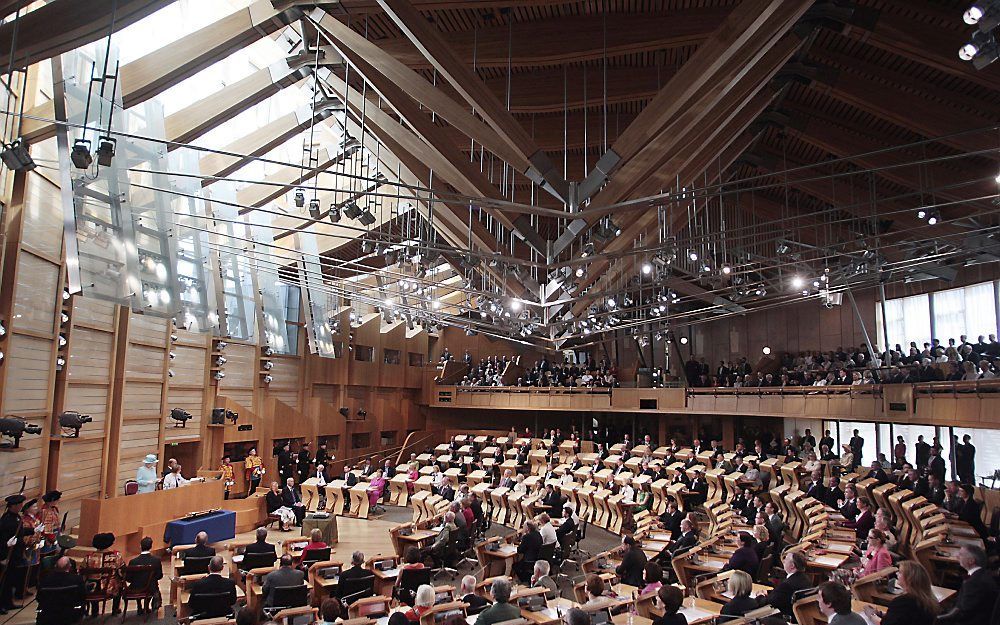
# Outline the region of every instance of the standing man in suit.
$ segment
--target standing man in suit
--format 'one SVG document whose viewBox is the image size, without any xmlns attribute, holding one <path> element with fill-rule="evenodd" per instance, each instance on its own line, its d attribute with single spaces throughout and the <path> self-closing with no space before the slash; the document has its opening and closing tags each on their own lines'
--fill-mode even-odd
<svg viewBox="0 0 1000 625">
<path fill-rule="evenodd" d="M 988 562 L 986 553 L 981 547 L 972 545 L 962 545 L 958 555 L 958 562 L 968 574 L 960 589 L 953 608 L 937 617 L 937 625 L 989 625 L 999 588 L 991 573 L 986 567 Z"/>
<path fill-rule="evenodd" d="M 853 456 L 853 463 L 852 470 L 861 465 L 862 463 L 862 452 L 864 444 L 864 439 L 859 434 L 859 430 L 853 430 L 853 435 L 849 442 L 849 447 L 851 448 Z"/>
<path fill-rule="evenodd" d="M 295 474 L 295 461 L 290 449 L 290 444 L 286 440 L 277 451 L 277 461 L 279 474 L 283 479 L 294 478 Z"/>
<path fill-rule="evenodd" d="M 190 590 L 191 596 L 202 595 L 228 593 L 227 605 L 230 606 L 228 610 L 215 612 L 211 611 L 202 615 L 203 618 L 210 618 L 226 616 L 232 612 L 232 608 L 236 603 L 237 598 L 236 585 L 234 580 L 221 575 L 225 565 L 224 559 L 220 556 L 214 556 L 209 564 L 209 575 L 193 583 Z"/>
<path fill-rule="evenodd" d="M 659 520 L 664 530 L 671 531 L 672 539 L 678 540 L 682 532 L 681 527 L 681 523 L 685 515 L 678 509 L 677 502 L 671 498 L 667 504 L 667 510 L 659 516 Z"/>
<path fill-rule="evenodd" d="M 140 554 L 127 563 L 130 566 L 147 566 L 152 567 L 152 586 L 158 590 L 158 582 L 163 578 L 162 562 L 159 558 L 152 555 L 151 550 L 153 542 L 151 538 L 147 536 L 142 538 L 140 542 Z M 146 578 L 145 574 L 139 574 L 130 572 L 126 574 L 126 581 L 129 587 L 138 586 L 145 582 Z M 145 599 L 140 605 L 138 613 L 143 614 L 150 612 L 150 605 L 151 599 Z"/>
<path fill-rule="evenodd" d="M 945 463 L 940 454 L 940 448 L 936 447 L 931 447 L 928 462 L 928 471 L 929 475 L 935 476 L 939 481 L 943 483 L 945 479 Z"/>
<path fill-rule="evenodd" d="M 806 563 L 804 556 L 799 552 L 792 552 L 786 554 L 782 559 L 782 565 L 787 577 L 778 583 L 776 587 L 758 601 L 761 606 L 769 605 L 779 610 L 787 616 L 792 616 L 793 593 L 812 587 L 811 582 L 805 573 Z"/>
<path fill-rule="evenodd" d="M 930 455 L 931 446 L 924 441 L 923 435 L 919 435 L 915 445 L 916 461 L 916 466 L 918 470 L 925 468 L 928 464 Z"/>
<path fill-rule="evenodd" d="M 273 592 L 275 588 L 301 586 L 304 582 L 304 572 L 293 567 L 293 560 L 292 556 L 288 554 L 284 554 L 280 559 L 279 564 L 279 568 L 269 573 L 264 577 L 262 589 L 262 594 L 265 606 L 269 607 L 273 605 Z"/>
<path fill-rule="evenodd" d="M 967 434 L 963 437 L 964 444 L 957 444 L 956 449 L 961 448 L 961 452 L 958 456 L 956 464 L 956 469 L 959 479 L 962 483 L 975 485 L 975 457 L 976 449 L 971 440 L 971 436 Z"/>
<path fill-rule="evenodd" d="M 295 486 L 295 482 L 293 477 L 286 478 L 286 485 L 282 492 L 282 499 L 285 506 L 289 508 L 294 512 L 296 519 L 296 525 L 301 525 L 303 519 L 305 515 L 306 508 Z"/>
<path fill-rule="evenodd" d="M 297 463 L 300 482 L 305 481 L 309 476 L 310 468 L 312 464 L 312 459 L 310 451 L 310 442 L 307 441 L 302 443 L 300 450 L 297 455 Z"/>
</svg>

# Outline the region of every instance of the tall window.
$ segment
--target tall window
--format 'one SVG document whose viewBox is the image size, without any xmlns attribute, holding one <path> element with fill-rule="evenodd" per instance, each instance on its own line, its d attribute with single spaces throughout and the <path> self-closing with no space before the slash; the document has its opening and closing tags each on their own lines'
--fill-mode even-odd
<svg viewBox="0 0 1000 625">
<path fill-rule="evenodd" d="M 971 342 L 975 342 L 978 335 L 986 335 L 997 332 L 996 303 L 993 281 L 965 287 L 933 293 L 934 320 L 934 334 L 944 345 L 950 337 L 958 340 L 961 335 L 968 335 Z"/>
<path fill-rule="evenodd" d="M 931 327 L 929 298 L 927 294 L 889 300 L 885 304 L 887 337 L 883 332 L 883 326 L 881 316 L 881 306 L 877 306 L 877 319 L 880 348 L 887 345 L 891 348 L 898 344 L 903 348 L 904 354 L 910 341 L 916 342 L 919 349 L 924 342 L 929 342 L 931 337 Z"/>
</svg>

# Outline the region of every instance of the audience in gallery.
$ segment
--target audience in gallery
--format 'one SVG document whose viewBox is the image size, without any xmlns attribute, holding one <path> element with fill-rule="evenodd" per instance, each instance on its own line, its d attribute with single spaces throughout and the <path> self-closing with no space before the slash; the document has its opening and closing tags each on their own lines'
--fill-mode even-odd
<svg viewBox="0 0 1000 625">
<path fill-rule="evenodd" d="M 873 345 L 874 357 L 865 343 L 853 348 L 840 347 L 830 352 L 809 351 L 781 354 L 775 372 L 755 372 L 745 357 L 735 361 L 721 361 L 713 371 L 704 358 L 690 357 L 684 365 L 689 386 L 747 388 L 797 386 L 836 386 L 954 381 L 990 380 L 1000 376 L 1000 344 L 992 333 L 988 339 L 981 334 L 973 344 L 963 334 L 958 341 L 949 338 L 945 346 L 936 338 L 920 347 L 912 341 L 906 350 L 898 343 L 886 354 Z"/>
<path fill-rule="evenodd" d="M 606 356 L 599 362 L 588 360 L 581 363 L 573 363 L 567 355 L 561 364 L 553 363 L 546 357 L 534 362 L 531 367 L 524 366 L 523 374 L 514 381 L 513 386 L 526 387 L 565 387 L 610 388 L 618 386 L 617 369 Z M 498 356 L 492 355 L 475 364 L 467 350 L 463 362 L 470 368 L 459 384 L 463 386 L 503 386 L 501 377 L 508 364 L 517 361 L 507 355 Z M 442 362 L 454 359 L 446 347 L 441 356 Z"/>
</svg>

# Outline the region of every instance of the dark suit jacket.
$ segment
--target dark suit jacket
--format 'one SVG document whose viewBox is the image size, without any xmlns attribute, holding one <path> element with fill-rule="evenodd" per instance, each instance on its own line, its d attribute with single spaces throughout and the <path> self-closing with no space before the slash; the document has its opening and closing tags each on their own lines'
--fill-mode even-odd
<svg viewBox="0 0 1000 625">
<path fill-rule="evenodd" d="M 756 549 L 751 546 L 749 547 L 741 547 L 735 550 L 731 556 L 727 564 L 726 569 L 731 570 L 740 570 L 745 572 L 755 578 L 759 567 L 759 558 Z"/>
<path fill-rule="evenodd" d="M 959 591 L 954 607 L 944 614 L 938 616 L 937 621 L 938 625 L 988 625 L 997 596 L 998 586 L 991 572 L 986 569 L 979 569 L 965 579 Z"/>
<path fill-rule="evenodd" d="M 685 533 L 681 533 L 670 550 L 671 556 L 675 556 L 689 549 L 697 544 L 697 534 L 693 531 L 689 531 Z"/>
<path fill-rule="evenodd" d="M 542 545 L 542 539 L 539 531 L 529 531 L 522 537 L 517 549 L 517 552 L 523 555 L 523 561 L 528 562 L 535 562 L 538 558 L 538 553 Z"/>
<path fill-rule="evenodd" d="M 760 605 L 770 605 L 787 615 L 792 615 L 792 595 L 796 592 L 813 586 L 804 572 L 796 572 L 782 581 L 764 597 L 760 600 Z"/>
<path fill-rule="evenodd" d="M 367 577 L 373 575 L 372 571 L 358 566 L 353 566 L 345 570 L 340 574 L 339 579 L 341 582 L 347 579 L 353 579 Z"/>
<path fill-rule="evenodd" d="M 297 491 L 293 488 L 289 488 L 287 487 L 282 488 L 282 500 L 285 506 L 291 508 L 296 503 L 301 502 L 301 498 Z"/>
<path fill-rule="evenodd" d="M 557 540 L 561 543 L 564 536 L 575 532 L 576 528 L 575 523 L 571 517 L 563 519 L 561 524 L 556 530 Z"/>
<path fill-rule="evenodd" d="M 276 510 L 284 505 L 281 493 L 275 493 L 269 490 L 265 496 L 267 513 L 272 513 Z"/>
<path fill-rule="evenodd" d="M 45 598 L 39 606 L 42 611 L 38 616 L 37 623 L 41 625 L 62 625 L 78 622 L 80 613 L 74 613 L 74 607 L 83 606 L 86 593 L 84 579 L 80 575 L 70 572 L 53 571 L 44 576 L 39 588 L 59 588 L 72 587 L 72 590 L 60 591 L 58 595 L 47 595 L 51 601 Z"/>
<path fill-rule="evenodd" d="M 939 455 L 930 458 L 928 466 L 930 475 L 936 475 L 943 484 L 945 477 L 945 464 L 943 458 Z"/>
<path fill-rule="evenodd" d="M 963 505 L 958 514 L 958 519 L 966 522 L 970 524 L 984 540 L 988 535 L 988 531 L 981 517 L 981 504 L 974 499 L 969 499 Z"/>
<path fill-rule="evenodd" d="M 276 549 L 275 545 L 265 542 L 256 541 L 256 542 L 246 545 L 244 552 L 246 554 L 271 554 L 276 556 Z"/>
<path fill-rule="evenodd" d="M 616 569 L 616 573 L 619 577 L 622 583 L 643 588 L 643 578 L 644 570 L 647 560 L 644 552 L 638 547 L 633 547 L 628 549 L 624 554 L 621 564 Z"/>
<path fill-rule="evenodd" d="M 203 545 L 196 545 L 183 551 L 183 558 L 193 557 L 195 558 L 210 557 L 215 555 L 216 553 L 214 548 Z"/>
<path fill-rule="evenodd" d="M 236 584 L 234 580 L 217 574 L 212 574 L 194 582 L 191 586 L 191 595 L 216 594 L 229 593 L 229 599 L 228 604 L 231 606 L 235 605 L 237 597 Z M 222 616 L 225 614 L 217 614 L 211 616 Z"/>
<path fill-rule="evenodd" d="M 742 617 L 748 612 L 758 608 L 756 599 L 748 596 L 738 596 L 726 603 L 721 610 L 721 615 Z M 724 623 L 726 621 L 720 621 Z"/>
<path fill-rule="evenodd" d="M 893 599 L 888 605 L 882 620 L 882 625 L 933 625 L 935 621 L 935 614 L 928 612 L 922 608 L 913 597 L 907 594 L 903 594 Z"/>
<path fill-rule="evenodd" d="M 264 578 L 262 588 L 262 596 L 264 600 L 264 606 L 272 606 L 273 592 L 274 588 L 279 587 L 298 586 L 304 583 L 304 575 L 303 571 L 292 568 L 287 568 L 281 567 L 267 574 Z"/>
<path fill-rule="evenodd" d="M 444 498 L 450 501 L 454 499 L 455 493 L 454 488 L 449 485 L 447 485 L 440 490 L 439 494 Z"/>
<path fill-rule="evenodd" d="M 150 554 L 140 554 L 128 562 L 129 566 L 149 566 L 153 567 L 153 580 L 158 581 L 163 577 L 162 566 L 162 561 L 158 558 Z M 126 580 L 129 584 L 133 583 L 133 579 L 127 579 Z M 134 581 L 141 582 L 137 577 Z"/>
</svg>

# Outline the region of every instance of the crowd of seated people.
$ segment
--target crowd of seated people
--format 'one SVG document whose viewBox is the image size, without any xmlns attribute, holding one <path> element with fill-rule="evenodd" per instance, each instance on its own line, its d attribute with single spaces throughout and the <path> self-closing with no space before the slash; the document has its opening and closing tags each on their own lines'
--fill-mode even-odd
<svg viewBox="0 0 1000 625">
<path fill-rule="evenodd" d="M 512 385 L 520 387 L 611 388 L 619 386 L 615 367 L 606 357 L 599 362 L 587 361 L 581 364 L 572 363 L 567 356 L 561 364 L 551 362 L 546 358 L 534 362 L 531 367 L 525 367 L 522 375 L 515 380 Z M 502 386 L 502 375 L 511 359 L 507 356 L 490 356 L 477 363 L 473 363 L 470 355 L 466 351 L 464 360 L 470 369 L 458 385 L 462 386 Z"/>
<path fill-rule="evenodd" d="M 969 381 L 994 379 L 1000 376 L 1000 344 L 992 334 L 987 337 L 980 335 L 976 342 L 969 342 L 967 336 L 948 340 L 945 346 L 936 338 L 920 347 L 911 341 L 907 350 L 897 343 L 886 355 L 873 345 L 874 355 L 865 344 L 850 348 L 839 347 L 831 352 L 807 351 L 795 353 L 783 353 L 780 357 L 780 365 L 774 373 L 754 372 L 746 358 L 723 361 L 712 371 L 704 358 L 691 357 L 685 364 L 685 371 L 690 387 L 743 388 L 799 386 L 837 386 L 915 383 L 941 381 Z"/>
</svg>

